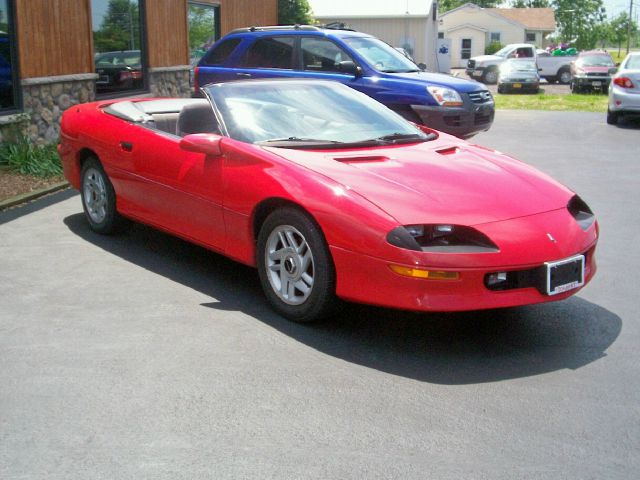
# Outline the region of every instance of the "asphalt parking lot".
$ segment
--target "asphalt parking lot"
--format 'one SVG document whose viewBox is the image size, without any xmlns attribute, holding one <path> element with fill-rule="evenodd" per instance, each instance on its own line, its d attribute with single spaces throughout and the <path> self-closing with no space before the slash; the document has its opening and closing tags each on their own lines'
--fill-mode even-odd
<svg viewBox="0 0 640 480">
<path fill-rule="evenodd" d="M 473 140 L 534 164 L 579 192 L 600 218 L 601 238 L 597 254 L 600 269 L 592 284 L 565 302 L 500 311 L 423 315 L 352 305 L 327 323 L 311 326 L 292 324 L 272 313 L 262 296 L 255 271 L 141 225 L 116 238 L 93 235 L 84 220 L 79 197 L 64 193 L 0 215 L 0 477 L 4 480 L 45 479 L 346 478 L 451 479 L 631 479 L 640 471 L 640 322 L 638 311 L 640 212 L 639 124 L 607 126 L 604 113 L 499 111 L 492 129 Z"/>
</svg>

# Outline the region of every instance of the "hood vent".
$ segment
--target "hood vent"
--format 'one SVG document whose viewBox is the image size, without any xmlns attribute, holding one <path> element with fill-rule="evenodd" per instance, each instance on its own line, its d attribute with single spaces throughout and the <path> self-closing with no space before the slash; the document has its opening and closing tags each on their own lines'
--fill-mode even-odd
<svg viewBox="0 0 640 480">
<path fill-rule="evenodd" d="M 385 156 L 373 155 L 366 156 L 356 156 L 338 157 L 334 157 L 334 161 L 335 160 L 342 163 L 347 163 L 382 162 L 389 160 L 389 158 Z"/>
<path fill-rule="evenodd" d="M 459 152 L 460 151 L 459 147 L 455 146 L 451 146 L 453 147 L 449 147 L 442 149 L 436 151 L 436 152 L 441 155 L 453 155 Z"/>
</svg>

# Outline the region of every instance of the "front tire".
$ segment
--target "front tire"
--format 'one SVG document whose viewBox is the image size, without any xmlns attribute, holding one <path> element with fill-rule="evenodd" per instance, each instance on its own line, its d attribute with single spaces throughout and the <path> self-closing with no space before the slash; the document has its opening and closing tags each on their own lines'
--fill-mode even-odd
<svg viewBox="0 0 640 480">
<path fill-rule="evenodd" d="M 112 234 L 122 230 L 129 222 L 119 215 L 116 209 L 116 197 L 114 189 L 109 179 L 102 166 L 96 157 L 90 157 L 84 162 L 81 172 L 81 183 L 80 190 L 83 208 L 85 215 L 92 230 L 101 234 Z"/>
<path fill-rule="evenodd" d="M 273 212 L 267 217 L 260 230 L 257 243 L 257 263 L 260 280 L 265 294 L 270 303 L 277 312 L 286 318 L 301 323 L 313 322 L 327 317 L 336 305 L 335 286 L 335 272 L 333 263 L 328 247 L 320 229 L 308 215 L 293 207 L 286 207 Z"/>
<path fill-rule="evenodd" d="M 498 80 L 498 72 L 497 68 L 493 67 L 489 67 L 484 73 L 482 77 L 483 83 L 490 84 L 496 84 Z"/>
</svg>

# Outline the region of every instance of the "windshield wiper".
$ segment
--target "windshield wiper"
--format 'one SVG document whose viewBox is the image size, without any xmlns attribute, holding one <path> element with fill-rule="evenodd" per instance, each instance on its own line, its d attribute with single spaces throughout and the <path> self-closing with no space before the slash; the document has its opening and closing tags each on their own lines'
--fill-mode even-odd
<svg viewBox="0 0 640 480">
<path fill-rule="evenodd" d="M 374 140 L 382 142 L 396 144 L 405 141 L 428 141 L 437 138 L 435 134 L 409 133 L 399 133 L 397 132 L 392 134 L 381 136 L 374 139 Z"/>
<path fill-rule="evenodd" d="M 309 138 L 292 136 L 290 137 L 274 138 L 256 142 L 257 145 L 269 144 L 274 143 L 284 143 L 288 142 L 297 143 L 310 143 L 333 144 L 337 144 L 344 143 L 339 141 L 326 139 L 321 139 Z"/>
</svg>

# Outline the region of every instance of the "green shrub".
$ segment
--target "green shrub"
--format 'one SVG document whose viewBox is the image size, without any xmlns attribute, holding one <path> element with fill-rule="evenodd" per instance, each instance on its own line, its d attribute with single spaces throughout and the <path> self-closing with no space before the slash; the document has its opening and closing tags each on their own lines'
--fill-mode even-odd
<svg viewBox="0 0 640 480">
<path fill-rule="evenodd" d="M 504 47 L 500 42 L 494 41 L 485 47 L 485 54 L 487 55 L 491 55 L 498 51 Z"/>
<path fill-rule="evenodd" d="M 6 165 L 12 171 L 23 174 L 41 177 L 50 177 L 62 174 L 62 165 L 55 145 L 38 146 L 33 144 L 28 138 L 23 135 L 18 137 L 15 141 L 0 143 L 0 165 Z"/>
</svg>

